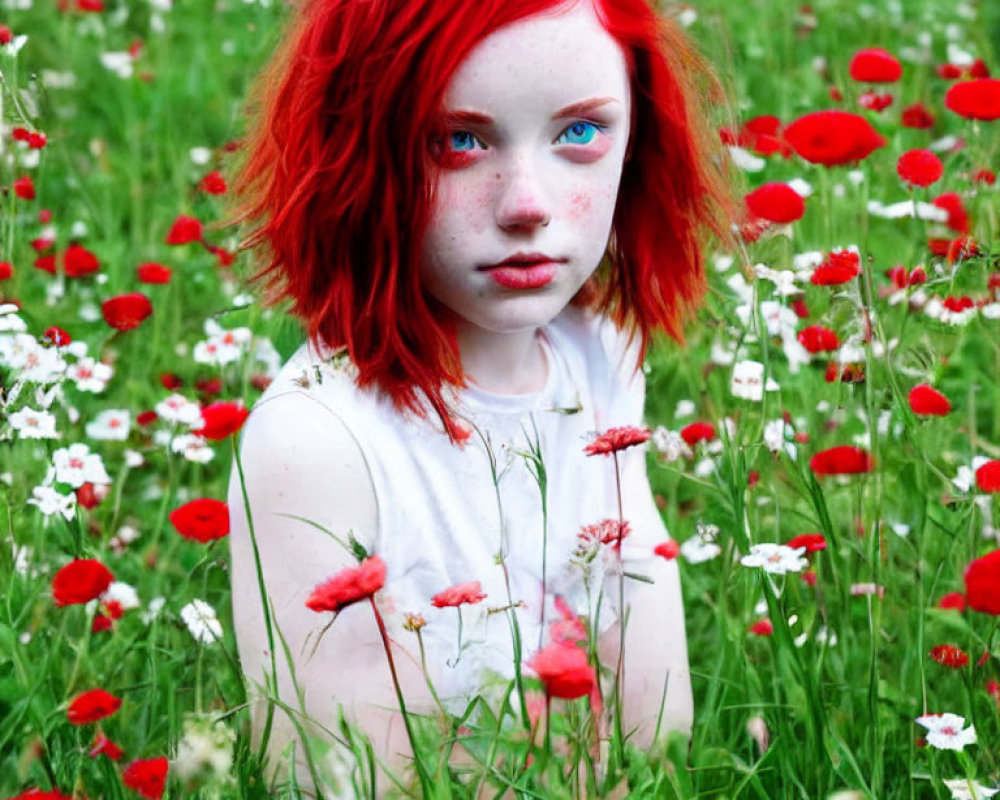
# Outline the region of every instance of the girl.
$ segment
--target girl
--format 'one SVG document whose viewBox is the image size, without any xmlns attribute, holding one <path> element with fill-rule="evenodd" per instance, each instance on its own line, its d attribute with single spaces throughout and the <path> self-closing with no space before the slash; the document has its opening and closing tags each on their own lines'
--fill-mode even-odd
<svg viewBox="0 0 1000 800">
<path fill-rule="evenodd" d="M 445 707 L 460 711 L 476 693 L 496 700 L 521 663 L 547 643 L 550 622 L 580 614 L 590 619 L 604 665 L 614 665 L 624 641 L 623 727 L 639 745 L 650 745 L 655 730 L 687 729 L 693 715 L 677 566 L 652 554 L 668 538 L 652 500 L 641 448 L 590 457 L 583 449 L 607 428 L 641 425 L 645 391 L 640 361 L 654 331 L 679 336 L 682 317 L 698 300 L 703 281 L 700 235 L 719 224 L 725 198 L 692 84 L 705 67 L 678 30 L 642 0 L 304 0 L 275 59 L 259 81 L 238 189 L 271 300 L 288 300 L 309 337 L 258 402 L 242 434 L 243 485 L 235 468 L 230 492 L 234 618 L 247 680 L 286 704 L 273 721 L 268 751 L 275 760 L 303 733 L 336 728 L 340 711 L 371 738 L 377 754 L 392 765 L 409 753 L 381 638 L 365 603 L 354 603 L 331 618 L 305 606 L 313 588 L 357 560 L 335 539 L 351 536 L 388 566 L 383 588 L 374 596 L 386 625 L 408 709 L 421 714 L 435 707 L 423 676 L 415 628 L 421 628 L 428 677 Z M 605 535 L 608 553 L 588 562 L 620 508 L 628 520 L 627 534 Z M 297 688 L 280 644 L 268 639 L 261 589 L 272 621 L 287 642 Z M 642 573 L 650 582 L 627 581 L 624 607 L 614 586 L 620 571 Z M 254 714 L 256 736 L 263 734 L 266 702 Z"/>
</svg>

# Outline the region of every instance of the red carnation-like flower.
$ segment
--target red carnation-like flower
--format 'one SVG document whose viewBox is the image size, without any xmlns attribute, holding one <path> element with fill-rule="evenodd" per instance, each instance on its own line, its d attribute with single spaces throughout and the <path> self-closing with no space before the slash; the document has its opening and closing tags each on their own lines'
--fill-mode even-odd
<svg viewBox="0 0 1000 800">
<path fill-rule="evenodd" d="M 849 65 L 849 73 L 852 79 L 859 82 L 880 83 L 890 83 L 898 81 L 902 74 L 902 67 L 899 61 L 884 49 L 878 48 L 871 48 L 862 50 L 855 54 Z"/>
<path fill-rule="evenodd" d="M 852 163 L 864 159 L 875 150 L 886 145 L 887 141 L 860 115 L 837 110 L 827 110 L 807 114 L 794 121 L 784 131 L 785 138 L 798 155 L 807 161 L 824 165 L 828 167 Z"/>
<path fill-rule="evenodd" d="M 810 459 L 809 466 L 816 475 L 845 475 L 869 472 L 874 466 L 873 460 L 868 452 L 861 448 L 852 446 L 842 445 L 818 452 Z"/>
<path fill-rule="evenodd" d="M 840 347 L 839 339 L 834 331 L 819 325 L 813 325 L 805 328 L 798 333 L 797 339 L 808 352 L 814 353 L 833 351 Z"/>
<path fill-rule="evenodd" d="M 953 669 L 957 669 L 966 666 L 969 661 L 969 656 L 962 650 L 954 645 L 936 645 L 929 653 L 930 658 L 940 664 Z"/>
<path fill-rule="evenodd" d="M 68 345 L 72 342 L 72 338 L 66 331 L 56 326 L 49 326 L 43 333 L 43 339 L 49 344 L 56 347 L 63 347 Z"/>
<path fill-rule="evenodd" d="M 454 607 L 464 604 L 475 604 L 480 602 L 488 596 L 483 592 L 480 581 L 472 581 L 457 584 L 434 595 L 431 599 L 432 605 L 439 608 Z"/>
<path fill-rule="evenodd" d="M 653 552 L 657 555 L 669 561 L 677 558 L 680 553 L 680 545 L 674 540 L 669 540 L 655 546 Z"/>
<path fill-rule="evenodd" d="M 189 243 L 202 241 L 202 223 L 197 219 L 189 216 L 179 215 L 174 222 L 165 240 L 166 244 L 173 245 L 180 245 Z"/>
<path fill-rule="evenodd" d="M 920 415 L 946 416 L 951 411 L 951 404 L 947 397 L 940 392 L 925 384 L 920 384 L 912 388 L 908 396 L 909 405 L 914 413 Z"/>
<path fill-rule="evenodd" d="M 201 414 L 205 425 L 192 432 L 214 441 L 220 441 L 237 432 L 243 424 L 249 412 L 241 403 L 227 402 L 217 402 L 201 408 Z"/>
<path fill-rule="evenodd" d="M 526 664 L 536 672 L 543 683 L 547 696 L 565 699 L 575 699 L 592 693 L 596 688 L 596 672 L 589 662 L 586 651 L 569 641 L 559 641 L 537 651 Z"/>
<path fill-rule="evenodd" d="M 9 262 L 5 261 L 0 261 L 0 281 L 7 280 L 13 277 L 14 273 L 13 265 Z"/>
<path fill-rule="evenodd" d="M 135 328 L 145 319 L 153 313 L 153 307 L 148 297 L 141 293 L 130 293 L 110 298 L 102 303 L 102 313 L 107 324 L 118 331 L 127 331 Z"/>
<path fill-rule="evenodd" d="M 932 204 L 947 211 L 948 217 L 946 224 L 953 230 L 962 234 L 969 234 L 970 228 L 968 213 L 964 206 L 961 196 L 954 192 L 948 192 L 940 194 L 932 200 Z"/>
<path fill-rule="evenodd" d="M 754 623 L 749 629 L 752 634 L 759 636 L 771 636 L 773 633 L 773 624 L 769 619 L 765 618 Z"/>
<path fill-rule="evenodd" d="M 118 710 L 122 703 L 121 699 L 101 689 L 96 689 L 84 693 L 76 697 L 70 704 L 67 711 L 67 716 L 70 723 L 76 725 L 85 725 L 110 716 Z"/>
<path fill-rule="evenodd" d="M 181 536 L 198 542 L 205 543 L 224 537 L 230 533 L 230 521 L 228 505 L 224 502 L 210 498 L 201 498 L 189 502 L 173 510 L 168 517 L 170 521 Z"/>
<path fill-rule="evenodd" d="M 942 596 L 938 602 L 937 607 L 941 609 L 951 610 L 964 611 L 966 607 L 966 601 L 964 595 L 959 592 L 951 592 Z"/>
<path fill-rule="evenodd" d="M 138 280 L 144 283 L 151 284 L 165 284 L 169 283 L 172 275 L 171 269 L 164 265 L 153 262 L 139 264 L 136 269 Z"/>
<path fill-rule="evenodd" d="M 605 455 L 619 452 L 633 446 L 644 443 L 651 437 L 650 429 L 633 426 L 624 426 L 611 428 L 599 435 L 583 449 L 587 456 L 600 455 Z"/>
<path fill-rule="evenodd" d="M 980 558 L 973 561 L 968 567 L 964 576 L 966 590 L 965 595 L 968 606 L 974 610 L 993 615 L 1000 615 L 1000 549 L 991 552 Z"/>
<path fill-rule="evenodd" d="M 99 270 L 100 266 L 98 259 L 94 254 L 79 244 L 73 243 L 66 250 L 62 257 L 64 273 L 68 277 L 75 278 L 89 275 Z"/>
<path fill-rule="evenodd" d="M 25 176 L 15 180 L 13 184 L 13 188 L 16 196 L 25 200 L 32 200 L 36 196 L 33 182 L 30 176 Z"/>
<path fill-rule="evenodd" d="M 745 201 L 749 211 L 757 217 L 779 224 L 791 223 L 799 219 L 804 215 L 805 205 L 802 196 L 786 183 L 772 182 L 763 185 L 745 196 Z"/>
<path fill-rule="evenodd" d="M 839 285 L 850 281 L 860 273 L 860 259 L 857 253 L 845 250 L 837 252 L 831 252 L 827 260 L 818 266 L 809 280 L 815 285 Z"/>
<path fill-rule="evenodd" d="M 880 112 L 892 105 L 894 99 L 892 93 L 879 93 L 872 91 L 866 91 L 858 99 L 858 103 L 861 108 L 877 112 Z"/>
<path fill-rule="evenodd" d="M 825 537 L 820 533 L 806 533 L 795 536 L 786 543 L 787 547 L 794 549 L 801 547 L 805 547 L 807 553 L 818 552 L 826 549 L 827 545 Z"/>
<path fill-rule="evenodd" d="M 359 566 L 342 570 L 327 581 L 317 586 L 307 600 L 305 605 L 316 612 L 330 611 L 336 613 L 354 603 L 371 597 L 383 587 L 385 581 L 387 568 L 383 560 L 376 554 L 361 562 Z"/>
<path fill-rule="evenodd" d="M 148 800 L 160 800 L 164 792 L 168 766 L 168 759 L 164 757 L 151 759 L 136 760 L 126 768 L 122 774 L 122 780 L 124 784 Z"/>
<path fill-rule="evenodd" d="M 695 422 L 684 427 L 680 432 L 681 437 L 689 447 L 694 447 L 698 442 L 705 441 L 712 441 L 716 436 L 716 429 L 711 423 L 705 422 Z"/>
<path fill-rule="evenodd" d="M 100 562 L 93 559 L 77 559 L 70 562 L 59 570 L 53 578 L 52 586 L 53 598 L 58 606 L 77 604 L 84 604 L 98 597 L 105 592 L 114 579 L 112 572 Z"/>
<path fill-rule="evenodd" d="M 978 488 L 984 492 L 1000 492 L 1000 461 L 996 460 L 991 460 L 982 465 L 977 469 L 975 474 Z"/>
<path fill-rule="evenodd" d="M 122 748 L 102 733 L 98 733 L 95 738 L 88 753 L 89 758 L 96 758 L 102 754 L 114 761 L 118 760 L 123 754 Z"/>
<path fill-rule="evenodd" d="M 903 109 L 901 113 L 901 126 L 916 129 L 929 129 L 933 127 L 935 120 L 934 116 L 922 103 L 918 102 Z"/>
<path fill-rule="evenodd" d="M 1000 79 L 983 78 L 955 84 L 948 89 L 945 98 L 945 106 L 955 113 L 966 118 L 987 121 L 991 121 L 1000 118 Z"/>
<path fill-rule="evenodd" d="M 940 179 L 943 173 L 943 166 L 938 156 L 929 150 L 923 149 L 915 149 L 903 153 L 897 161 L 897 172 L 904 181 L 916 186 L 928 186 Z"/>
<path fill-rule="evenodd" d="M 212 171 L 205 175 L 199 183 L 199 190 L 208 194 L 217 195 L 225 194 L 227 190 L 226 182 L 220 172 L 216 171 Z"/>
</svg>

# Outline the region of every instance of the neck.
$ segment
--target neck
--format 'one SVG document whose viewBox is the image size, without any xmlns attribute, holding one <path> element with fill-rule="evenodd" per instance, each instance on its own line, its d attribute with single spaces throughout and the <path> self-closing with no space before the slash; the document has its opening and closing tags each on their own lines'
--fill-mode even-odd
<svg viewBox="0 0 1000 800">
<path fill-rule="evenodd" d="M 488 392 L 504 395 L 530 394 L 541 391 L 546 383 L 548 366 L 540 345 L 538 329 L 532 329 L 507 333 L 494 333 L 460 323 L 457 333 L 457 340 L 464 373 L 470 383 Z"/>
</svg>

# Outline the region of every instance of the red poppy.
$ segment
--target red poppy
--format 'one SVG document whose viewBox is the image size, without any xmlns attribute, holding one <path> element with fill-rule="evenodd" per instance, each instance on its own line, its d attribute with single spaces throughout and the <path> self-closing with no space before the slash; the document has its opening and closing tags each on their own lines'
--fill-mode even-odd
<svg viewBox="0 0 1000 800">
<path fill-rule="evenodd" d="M 750 632 L 759 636 L 771 636 L 773 633 L 773 624 L 769 619 L 765 618 L 754 623 L 750 628 Z"/>
<path fill-rule="evenodd" d="M 230 529 L 230 521 L 228 505 L 224 502 L 210 498 L 201 498 L 189 502 L 173 510 L 169 516 L 170 521 L 181 536 L 198 542 L 205 543 L 228 536 Z"/>
<path fill-rule="evenodd" d="M 705 422 L 695 422 L 684 427 L 680 432 L 681 437 L 689 447 L 694 447 L 698 442 L 705 441 L 712 441 L 716 436 L 716 429 L 711 423 Z"/>
<path fill-rule="evenodd" d="M 955 113 L 966 118 L 987 121 L 995 120 L 1000 118 L 1000 79 L 983 78 L 955 84 L 948 89 L 945 98 L 945 106 Z"/>
<path fill-rule="evenodd" d="M 77 604 L 84 604 L 100 596 L 108 587 L 115 578 L 108 568 L 95 559 L 75 559 L 60 569 L 53 578 L 52 586 L 53 598 L 58 606 Z"/>
<path fill-rule="evenodd" d="M 677 558 L 680 553 L 680 546 L 678 542 L 672 539 L 656 545 L 653 550 L 654 554 L 659 556 L 669 561 Z"/>
<path fill-rule="evenodd" d="M 923 149 L 915 149 L 903 153 L 897 161 L 897 174 L 905 181 L 913 185 L 923 187 L 928 186 L 940 179 L 943 173 L 943 166 L 938 156 L 929 150 Z"/>
<path fill-rule="evenodd" d="M 984 183 L 988 185 L 993 185 L 996 181 L 996 177 L 995 173 L 987 168 L 980 167 L 974 170 L 971 175 L 971 181 L 979 183 Z"/>
<path fill-rule="evenodd" d="M 908 396 L 909 405 L 914 413 L 920 415 L 946 416 L 951 411 L 951 404 L 947 397 L 940 392 L 925 384 L 920 384 L 912 388 Z"/>
<path fill-rule="evenodd" d="M 182 379 L 174 373 L 165 372 L 160 374 L 159 377 L 160 384 L 169 391 L 173 391 L 179 388 L 183 385 Z"/>
<path fill-rule="evenodd" d="M 615 453 L 645 442 L 651 437 L 650 429 L 633 426 L 622 426 L 611 428 L 599 435 L 583 449 L 587 456 Z"/>
<path fill-rule="evenodd" d="M 189 216 L 179 215 L 174 222 L 165 240 L 166 244 L 173 245 L 178 245 L 202 241 L 202 223 L 197 219 Z"/>
<path fill-rule="evenodd" d="M 969 661 L 969 656 L 962 650 L 956 646 L 944 644 L 933 647 L 929 654 L 930 658 L 940 664 L 953 669 L 957 669 L 966 666 Z"/>
<path fill-rule="evenodd" d="M 89 758 L 95 758 L 102 754 L 114 761 L 118 760 L 123 754 L 122 748 L 102 733 L 98 733 L 95 738 L 88 753 Z"/>
<path fill-rule="evenodd" d="M 483 592 L 480 581 L 472 581 L 457 584 L 434 595 L 431 599 L 431 604 L 437 608 L 456 607 L 463 604 L 475 604 L 480 602 L 488 596 Z"/>
<path fill-rule="evenodd" d="M 861 50 L 853 56 L 849 65 L 849 73 L 852 79 L 859 82 L 880 83 L 890 83 L 898 81 L 902 74 L 902 66 L 896 58 L 882 48 L 871 48 Z"/>
<path fill-rule="evenodd" d="M 73 243 L 66 250 L 62 258 L 65 275 L 72 278 L 83 277 L 99 270 L 100 266 L 98 259 L 94 254 L 79 244 Z"/>
<path fill-rule="evenodd" d="M 96 634 L 112 630 L 113 628 L 113 622 L 111 618 L 102 614 L 95 614 L 91 627 L 91 631 Z"/>
<path fill-rule="evenodd" d="M 951 610 L 964 611 L 966 606 L 966 601 L 964 595 L 959 592 L 951 592 L 942 596 L 938 602 L 937 607 L 941 609 Z"/>
<path fill-rule="evenodd" d="M 806 533 L 795 536 L 786 543 L 786 546 L 793 549 L 801 547 L 805 547 L 807 553 L 818 552 L 826 549 L 827 542 L 824 536 L 820 533 Z"/>
<path fill-rule="evenodd" d="M 526 664 L 536 672 L 544 685 L 547 696 L 565 699 L 575 699 L 589 694 L 596 689 L 596 672 L 589 662 L 585 651 L 572 642 L 561 641 L 555 642 L 536 652 Z"/>
<path fill-rule="evenodd" d="M 31 200 L 35 198 L 35 190 L 33 182 L 30 176 L 25 176 L 15 180 L 13 184 L 13 188 L 16 196 L 25 200 Z"/>
<path fill-rule="evenodd" d="M 12 263 L 5 261 L 0 261 L 0 281 L 12 278 L 14 274 L 14 269 Z"/>
<path fill-rule="evenodd" d="M 918 129 L 929 129 L 933 127 L 935 119 L 931 113 L 922 103 L 918 102 L 903 109 L 901 113 L 901 123 L 903 127 Z"/>
<path fill-rule="evenodd" d="M 784 131 L 785 138 L 798 155 L 809 162 L 832 166 L 847 164 L 864 159 L 875 150 L 886 145 L 887 141 L 860 115 L 837 110 L 825 110 L 804 115 L 793 122 Z"/>
<path fill-rule="evenodd" d="M 138 281 L 149 284 L 168 284 L 172 275 L 171 269 L 164 265 L 153 262 L 138 264 L 136 269 Z"/>
<path fill-rule="evenodd" d="M 772 182 L 763 185 L 745 196 L 745 201 L 750 212 L 756 216 L 774 223 L 782 224 L 794 222 L 804 216 L 805 206 L 802 196 L 786 183 Z"/>
<path fill-rule="evenodd" d="M 67 716 L 70 723 L 76 725 L 85 725 L 110 716 L 118 710 L 122 703 L 121 699 L 101 689 L 94 689 L 79 695 L 70 703 L 67 712 Z"/>
<path fill-rule="evenodd" d="M 932 204 L 948 212 L 948 217 L 946 224 L 953 230 L 962 234 L 968 234 L 970 229 L 968 214 L 964 206 L 961 196 L 954 192 L 947 192 L 939 195 L 932 200 Z"/>
<path fill-rule="evenodd" d="M 0 24 L 0 46 L 10 44 L 13 40 L 13 32 L 8 26 Z"/>
<path fill-rule="evenodd" d="M 813 325 L 805 328 L 798 333 L 797 339 L 804 348 L 811 353 L 834 351 L 840 347 L 839 339 L 834 331 L 819 325 Z"/>
<path fill-rule="evenodd" d="M 864 109 L 876 112 L 880 112 L 892 105 L 894 98 L 891 93 L 877 93 L 873 91 L 867 91 L 860 95 L 858 99 L 859 106 Z"/>
<path fill-rule="evenodd" d="M 28 145 L 30 149 L 43 149 L 47 143 L 47 135 L 41 132 L 31 132 L 28 137 Z"/>
<path fill-rule="evenodd" d="M 977 469 L 975 474 L 978 488 L 984 492 L 1000 492 L 1000 461 L 996 460 L 991 460 L 982 465 Z"/>
<path fill-rule="evenodd" d="M 249 413 L 242 403 L 226 402 L 217 402 L 201 408 L 201 414 L 205 425 L 192 432 L 214 441 L 220 441 L 237 432 L 243 424 Z"/>
<path fill-rule="evenodd" d="M 124 784 L 148 800 L 160 800 L 165 790 L 165 783 L 168 770 L 168 759 L 163 757 L 158 758 L 134 761 L 122 772 L 122 780 Z"/>
<path fill-rule="evenodd" d="M 816 475 L 845 475 L 869 472 L 874 466 L 873 461 L 869 453 L 864 449 L 852 446 L 842 445 L 818 452 L 810 459 L 809 466 Z"/>
<path fill-rule="evenodd" d="M 307 607 L 317 612 L 330 611 L 335 613 L 352 604 L 373 596 L 384 585 L 387 568 L 385 562 L 376 554 L 361 562 L 359 566 L 342 570 L 331 578 L 315 588 L 305 603 Z"/>
<path fill-rule="evenodd" d="M 102 313 L 107 324 L 116 330 L 123 331 L 134 329 L 145 319 L 153 313 L 153 307 L 148 297 L 141 293 L 130 293 L 110 298 L 102 303 Z"/>
<path fill-rule="evenodd" d="M 204 176 L 199 184 L 199 190 L 208 194 L 217 195 L 225 194 L 227 190 L 226 182 L 220 172 L 216 171 L 212 171 Z"/>
<path fill-rule="evenodd" d="M 30 788 L 15 796 L 8 799 L 11 800 L 72 800 L 69 797 L 57 791 L 43 791 L 37 788 Z"/>
<path fill-rule="evenodd" d="M 964 577 L 966 590 L 965 595 L 968 606 L 975 610 L 994 615 L 1000 615 L 1000 549 L 993 551 L 971 563 L 966 570 Z"/>
<path fill-rule="evenodd" d="M 848 282 L 857 276 L 860 271 L 860 259 L 858 254 L 852 251 L 846 250 L 837 252 L 831 252 L 827 260 L 814 270 L 810 280 L 815 285 L 838 285 Z"/>
</svg>

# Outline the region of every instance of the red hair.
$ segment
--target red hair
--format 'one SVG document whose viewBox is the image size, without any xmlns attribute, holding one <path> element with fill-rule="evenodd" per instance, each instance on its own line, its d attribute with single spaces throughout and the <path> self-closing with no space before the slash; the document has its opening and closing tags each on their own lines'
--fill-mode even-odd
<svg viewBox="0 0 1000 800">
<path fill-rule="evenodd" d="M 452 74 L 477 43 L 504 25 L 568 3 L 556 0 L 304 0 L 277 53 L 259 79 L 249 105 L 250 123 L 236 189 L 235 219 L 254 226 L 243 247 L 263 246 L 263 265 L 253 278 L 265 282 L 269 304 L 286 298 L 311 339 L 345 349 L 358 370 L 358 387 L 378 386 L 401 408 L 425 415 L 429 404 L 454 436 L 451 411 L 441 392 L 445 384 L 465 385 L 453 325 L 421 287 L 419 246 L 433 206 L 428 143 L 438 129 L 442 97 Z M 623 170 L 607 258 L 573 302 L 608 314 L 618 327 L 640 337 L 642 353 L 657 329 L 680 340 L 682 320 L 698 303 L 705 284 L 700 239 L 707 228 L 725 237 L 729 202 L 719 163 L 712 162 L 719 140 L 708 130 L 695 80 L 705 78 L 718 90 L 710 71 L 676 24 L 658 17 L 647 0 L 583 0 L 592 3 L 603 26 L 624 50 L 633 96 L 632 140 Z"/>
</svg>

